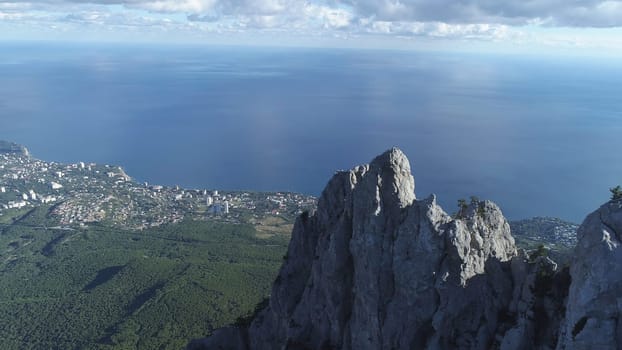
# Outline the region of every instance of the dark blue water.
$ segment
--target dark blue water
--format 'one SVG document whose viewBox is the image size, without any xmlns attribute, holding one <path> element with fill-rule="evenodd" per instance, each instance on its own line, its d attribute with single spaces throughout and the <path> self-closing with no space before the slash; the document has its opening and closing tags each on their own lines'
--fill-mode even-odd
<svg viewBox="0 0 622 350">
<path fill-rule="evenodd" d="M 619 97 L 622 79 L 622 65 L 597 59 L 377 51 L 171 47 L 167 48 L 11 44 L 0 44 L 0 138 L 25 144 L 37 158 L 66 162 L 89 161 L 122 165 L 138 181 L 195 188 L 282 190 L 318 194 L 334 171 L 366 162 L 394 144 L 404 150 L 411 160 L 419 198 L 435 192 L 448 212 L 453 212 L 457 198 L 474 195 L 495 200 L 510 218 L 550 215 L 578 221 L 608 198 L 608 188 L 622 183 L 622 101 Z"/>
</svg>

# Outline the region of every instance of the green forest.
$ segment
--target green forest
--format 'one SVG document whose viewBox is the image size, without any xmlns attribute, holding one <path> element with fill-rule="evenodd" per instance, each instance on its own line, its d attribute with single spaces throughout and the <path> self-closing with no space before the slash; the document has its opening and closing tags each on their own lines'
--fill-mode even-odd
<svg viewBox="0 0 622 350">
<path fill-rule="evenodd" d="M 47 216 L 49 208 L 42 207 L 4 220 L 0 225 L 0 349 L 181 349 L 192 339 L 206 336 L 215 328 L 232 323 L 252 312 L 257 304 L 270 294 L 270 287 L 285 254 L 288 237 L 277 235 L 260 239 L 252 225 L 197 221 L 188 221 L 143 231 L 125 231 L 97 225 L 72 229 L 57 227 Z"/>
</svg>

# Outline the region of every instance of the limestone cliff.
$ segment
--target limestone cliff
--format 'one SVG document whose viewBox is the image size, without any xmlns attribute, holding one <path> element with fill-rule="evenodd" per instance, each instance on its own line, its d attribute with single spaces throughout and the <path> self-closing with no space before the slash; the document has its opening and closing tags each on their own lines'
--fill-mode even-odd
<svg viewBox="0 0 622 350">
<path fill-rule="evenodd" d="M 399 149 L 391 149 L 368 164 L 335 174 L 320 197 L 316 212 L 299 216 L 294 228 L 286 259 L 274 284 L 268 306 L 257 315 L 248 327 L 219 329 L 209 338 L 192 342 L 188 349 L 362 349 L 538 349 L 573 348 L 581 339 L 576 333 L 576 323 L 588 317 L 581 331 L 592 337 L 593 330 L 606 325 L 612 334 L 619 334 L 616 312 L 599 314 L 591 308 L 599 306 L 601 296 L 595 291 L 585 297 L 586 286 L 575 283 L 570 287 L 570 301 L 574 303 L 563 320 L 570 280 L 567 269 L 559 271 L 555 263 L 544 257 L 530 257 L 516 248 L 508 223 L 497 206 L 490 201 L 475 201 L 464 206 L 452 218 L 438 205 L 434 196 L 421 200 L 416 199 L 409 161 Z M 584 254 L 571 270 L 572 277 L 587 274 L 596 278 L 613 275 L 622 276 L 620 268 L 594 270 L 587 260 L 594 249 L 609 251 L 619 246 L 617 234 L 622 232 L 622 217 L 595 215 L 593 224 L 581 228 L 583 237 L 595 225 L 600 227 L 604 243 L 580 238 Z M 601 287 L 613 290 L 606 300 L 615 308 L 622 304 L 614 294 L 621 287 L 615 282 Z M 600 286 L 596 281 L 586 281 L 589 285 Z M 560 328 L 565 330 L 560 340 Z"/>
<path fill-rule="evenodd" d="M 578 242 L 573 255 L 573 262 L 570 268 L 570 273 L 572 280 L 568 297 L 567 310 L 561 333 L 558 349 L 622 349 L 622 200 L 612 200 L 587 217 L 578 230 Z"/>
</svg>

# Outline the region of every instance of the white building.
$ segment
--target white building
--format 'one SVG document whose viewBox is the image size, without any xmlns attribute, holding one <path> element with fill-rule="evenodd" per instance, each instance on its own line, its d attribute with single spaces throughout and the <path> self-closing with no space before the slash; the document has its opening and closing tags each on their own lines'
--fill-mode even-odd
<svg viewBox="0 0 622 350">
<path fill-rule="evenodd" d="M 29 198 L 28 194 L 24 193 L 23 192 L 22 197 L 24 200 L 28 200 Z"/>
<path fill-rule="evenodd" d="M 27 202 L 23 201 L 16 202 L 14 201 L 10 201 L 7 206 L 9 210 L 10 209 L 17 208 L 22 208 L 26 206 L 27 204 Z"/>
<path fill-rule="evenodd" d="M 214 196 L 212 197 L 217 197 L 219 196 L 219 192 L 216 190 L 214 190 L 212 194 Z"/>
<path fill-rule="evenodd" d="M 41 197 L 41 202 L 45 204 L 54 202 L 56 201 L 56 197 L 51 196 Z"/>
<path fill-rule="evenodd" d="M 224 206 L 224 212 L 225 214 L 229 214 L 229 203 L 230 202 L 226 201 L 224 203 L 225 208 Z"/>
<path fill-rule="evenodd" d="M 213 203 L 213 197 L 209 196 L 206 199 L 206 204 L 207 206 L 211 206 Z"/>
<path fill-rule="evenodd" d="M 0 193 L 6 193 L 6 188 L 4 187 L 0 187 Z"/>
<path fill-rule="evenodd" d="M 33 191 L 35 190 L 30 190 L 29 192 L 29 196 L 31 200 L 37 200 L 37 194 Z"/>
<path fill-rule="evenodd" d="M 57 190 L 62 188 L 64 187 L 60 184 L 55 182 L 51 182 L 50 184 L 52 189 L 55 190 Z"/>
</svg>

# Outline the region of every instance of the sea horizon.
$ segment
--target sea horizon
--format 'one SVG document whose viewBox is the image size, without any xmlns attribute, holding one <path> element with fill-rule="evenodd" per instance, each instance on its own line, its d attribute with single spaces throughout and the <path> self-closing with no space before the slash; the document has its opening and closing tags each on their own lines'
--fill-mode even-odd
<svg viewBox="0 0 622 350">
<path fill-rule="evenodd" d="M 0 73 L 5 78 L 0 84 L 0 138 L 25 145 L 35 157 L 48 161 L 108 163 L 121 166 L 138 181 L 171 186 L 257 191 L 288 191 L 318 196 L 336 169 L 346 169 L 365 163 L 392 146 L 400 147 L 411 161 L 418 199 L 435 193 L 447 212 L 454 211 L 457 199 L 474 196 L 496 202 L 511 220 L 547 215 L 577 222 L 608 199 L 608 189 L 618 184 L 622 167 L 613 150 L 620 148 L 620 106 L 615 87 L 622 74 L 614 62 L 578 57 L 559 59 L 521 55 L 385 50 L 242 47 L 148 46 L 87 45 L 79 44 L 33 46 L 22 43 L 0 50 Z"/>
</svg>

